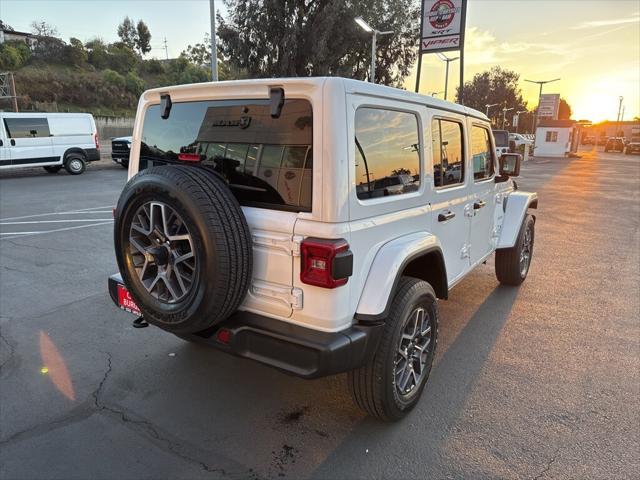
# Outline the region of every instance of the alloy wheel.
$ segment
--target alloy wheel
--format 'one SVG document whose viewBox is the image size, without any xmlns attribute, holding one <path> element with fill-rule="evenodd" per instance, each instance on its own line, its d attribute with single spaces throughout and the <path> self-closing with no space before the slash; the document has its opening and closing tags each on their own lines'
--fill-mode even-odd
<svg viewBox="0 0 640 480">
<path fill-rule="evenodd" d="M 401 336 L 395 358 L 394 383 L 399 394 L 406 396 L 419 387 L 426 375 L 428 367 L 428 359 L 433 347 L 432 342 L 432 329 L 429 314 L 424 308 L 418 307 L 412 311 L 407 320 Z"/>
<path fill-rule="evenodd" d="M 164 303 L 175 303 L 183 299 L 190 291 L 195 280 L 198 267 L 192 237 L 182 217 L 171 207 L 161 202 L 154 201 L 143 204 L 134 214 L 129 233 L 129 249 L 135 270 L 139 279 L 147 291 L 156 299 Z"/>
</svg>

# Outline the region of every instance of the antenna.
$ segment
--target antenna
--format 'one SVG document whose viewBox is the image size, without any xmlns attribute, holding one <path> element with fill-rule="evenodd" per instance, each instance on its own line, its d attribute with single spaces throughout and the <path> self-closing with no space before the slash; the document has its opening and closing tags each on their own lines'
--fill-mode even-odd
<svg viewBox="0 0 640 480">
<path fill-rule="evenodd" d="M 164 39 L 163 44 L 164 46 L 166 58 L 167 60 L 169 59 L 168 55 L 168 51 L 167 40 L 165 36 Z"/>
</svg>

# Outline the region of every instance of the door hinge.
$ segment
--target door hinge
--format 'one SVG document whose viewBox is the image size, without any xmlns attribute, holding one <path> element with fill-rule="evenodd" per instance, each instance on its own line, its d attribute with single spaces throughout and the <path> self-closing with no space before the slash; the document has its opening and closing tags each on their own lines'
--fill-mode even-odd
<svg viewBox="0 0 640 480">
<path fill-rule="evenodd" d="M 461 259 L 463 259 L 469 257 L 470 257 L 470 255 L 471 245 L 467 244 L 466 244 L 462 247 L 461 252 Z"/>
<path fill-rule="evenodd" d="M 292 236 L 268 234 L 268 233 L 257 232 L 252 234 L 253 244 L 255 245 L 285 251 L 293 256 L 299 256 L 301 243 L 304 237 L 297 235 Z"/>
<path fill-rule="evenodd" d="M 262 297 L 273 301 L 277 301 L 295 310 L 299 310 L 303 308 L 303 293 L 302 289 L 282 286 L 260 281 L 254 281 L 251 287 L 251 294 L 257 297 Z"/>
</svg>

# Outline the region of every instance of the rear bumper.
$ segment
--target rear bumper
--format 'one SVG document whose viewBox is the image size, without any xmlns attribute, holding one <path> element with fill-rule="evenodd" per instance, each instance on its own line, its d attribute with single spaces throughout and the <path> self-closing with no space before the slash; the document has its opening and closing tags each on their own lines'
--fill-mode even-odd
<svg viewBox="0 0 640 480">
<path fill-rule="evenodd" d="M 238 356 L 251 359 L 303 378 L 311 379 L 341 373 L 360 367 L 370 359 L 378 346 L 384 324 L 368 325 L 356 325 L 339 332 L 323 332 L 284 322 L 249 312 L 237 311 L 228 319 L 205 332 L 180 337 L 216 348 Z M 118 305 L 117 285 L 123 283 L 120 274 L 109 277 L 109 292 L 114 303 Z M 218 340 L 217 333 L 222 330 L 227 330 L 231 333 L 229 343 L 225 344 Z"/>
<path fill-rule="evenodd" d="M 85 149 L 85 154 L 86 160 L 87 162 L 91 162 L 100 160 L 100 153 L 98 149 L 96 148 L 87 148 L 89 149 Z"/>
</svg>

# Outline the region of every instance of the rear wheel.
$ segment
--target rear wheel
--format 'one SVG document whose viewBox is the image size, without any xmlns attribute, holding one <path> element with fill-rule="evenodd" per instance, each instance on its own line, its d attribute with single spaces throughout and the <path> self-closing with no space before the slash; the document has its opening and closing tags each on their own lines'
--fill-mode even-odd
<svg viewBox="0 0 640 480">
<path fill-rule="evenodd" d="M 57 173 L 61 170 L 62 166 L 60 165 L 55 165 L 53 166 L 47 166 L 43 167 L 46 172 L 53 174 Z"/>
<path fill-rule="evenodd" d="M 173 333 L 182 334 L 199 332 L 219 323 L 235 311 L 248 291 L 252 273 L 252 242 L 248 226 L 238 202 L 222 179 L 216 174 L 197 167 L 172 166 L 146 168 L 130 180 L 125 187 L 118 202 L 114 234 L 117 260 L 124 281 L 147 321 Z"/>
<path fill-rule="evenodd" d="M 378 348 L 373 357 L 366 365 L 348 373 L 348 383 L 353 397 L 357 404 L 370 415 L 386 421 L 399 420 L 412 410 L 418 402 L 429 377 L 435 353 L 438 330 L 438 319 L 437 302 L 434 290 L 427 282 L 412 277 L 403 277 L 400 282 L 391 307 Z"/>
<path fill-rule="evenodd" d="M 535 221 L 531 215 L 526 215 L 524 219 L 515 245 L 511 248 L 496 250 L 495 265 L 496 276 L 500 283 L 507 285 L 518 286 L 526 279 L 530 266 L 533 253 L 535 234 Z"/>
<path fill-rule="evenodd" d="M 73 175 L 77 175 L 81 174 L 85 171 L 86 167 L 86 162 L 84 157 L 80 154 L 76 153 L 71 153 L 73 154 L 68 155 L 65 162 L 65 168 L 69 174 Z"/>
</svg>

